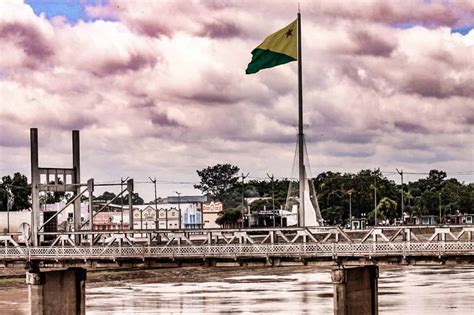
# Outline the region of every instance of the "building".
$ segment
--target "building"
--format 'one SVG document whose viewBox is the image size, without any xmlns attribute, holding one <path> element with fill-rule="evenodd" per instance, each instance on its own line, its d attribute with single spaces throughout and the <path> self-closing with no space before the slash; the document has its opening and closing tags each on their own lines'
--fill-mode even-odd
<svg viewBox="0 0 474 315">
<path fill-rule="evenodd" d="M 451 215 L 446 216 L 446 222 L 449 224 L 456 224 L 460 225 L 465 224 L 474 224 L 474 214 L 470 214 L 464 213 L 465 214 L 458 213 L 457 214 Z"/>
<path fill-rule="evenodd" d="M 202 204 L 202 219 L 203 227 L 206 228 L 220 228 L 220 227 L 216 222 L 217 217 L 218 219 L 219 213 L 223 211 L 223 204 L 224 203 L 216 201 L 218 202 L 210 201 L 212 202 Z"/>
<path fill-rule="evenodd" d="M 406 226 L 407 225 L 433 225 L 438 224 L 439 218 L 438 216 L 430 215 L 423 215 L 419 216 L 413 216 L 404 218 Z"/>
<path fill-rule="evenodd" d="M 159 218 L 159 229 L 179 229 L 179 221 L 180 213 L 179 215 L 180 209 L 176 205 L 166 204 L 159 204 L 158 206 Z"/>
<path fill-rule="evenodd" d="M 156 210 L 154 206 L 148 205 L 145 205 L 141 206 L 134 206 L 133 213 L 134 230 L 135 229 L 155 229 L 156 225 Z"/>
<path fill-rule="evenodd" d="M 350 223 L 350 228 L 353 230 L 365 230 L 368 224 L 368 221 L 366 217 L 362 217 L 360 218 L 353 218 Z"/>
</svg>

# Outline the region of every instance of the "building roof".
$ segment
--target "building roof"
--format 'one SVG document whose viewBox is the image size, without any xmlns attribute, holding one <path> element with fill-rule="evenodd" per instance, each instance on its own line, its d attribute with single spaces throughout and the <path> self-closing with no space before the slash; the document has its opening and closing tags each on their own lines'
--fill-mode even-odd
<svg viewBox="0 0 474 315">
<path fill-rule="evenodd" d="M 167 196 L 164 201 L 167 203 L 177 204 L 178 202 L 181 203 L 203 203 L 208 201 L 208 197 L 206 196 Z"/>
</svg>

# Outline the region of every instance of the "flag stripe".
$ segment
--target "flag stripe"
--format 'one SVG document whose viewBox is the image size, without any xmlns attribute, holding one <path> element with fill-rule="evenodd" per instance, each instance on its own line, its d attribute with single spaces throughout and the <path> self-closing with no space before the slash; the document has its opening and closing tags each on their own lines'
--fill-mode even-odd
<svg viewBox="0 0 474 315">
<path fill-rule="evenodd" d="M 268 36 L 257 48 L 270 50 L 279 53 L 285 54 L 291 57 L 293 57 L 295 61 L 297 58 L 297 19 L 285 27 L 278 31 Z"/>
<path fill-rule="evenodd" d="M 264 49 L 256 48 L 252 51 L 252 59 L 248 66 L 246 70 L 246 74 L 250 74 L 255 73 L 262 69 L 269 68 L 290 62 L 297 60 L 296 59 L 288 55 Z"/>
</svg>

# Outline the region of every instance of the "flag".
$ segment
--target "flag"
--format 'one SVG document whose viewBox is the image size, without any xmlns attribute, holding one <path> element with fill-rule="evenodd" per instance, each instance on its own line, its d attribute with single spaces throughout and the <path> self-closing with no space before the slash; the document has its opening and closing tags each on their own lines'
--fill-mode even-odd
<svg viewBox="0 0 474 315">
<path fill-rule="evenodd" d="M 273 67 L 293 61 L 297 61 L 297 19 L 287 26 L 269 36 L 257 47 L 252 52 L 252 59 L 246 70 L 246 74 L 250 74 L 255 73 L 263 69 Z"/>
</svg>

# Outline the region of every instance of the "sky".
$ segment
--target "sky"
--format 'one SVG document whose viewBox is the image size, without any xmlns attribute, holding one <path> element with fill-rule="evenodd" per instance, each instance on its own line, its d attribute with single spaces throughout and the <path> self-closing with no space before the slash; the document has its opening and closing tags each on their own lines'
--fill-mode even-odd
<svg viewBox="0 0 474 315">
<path fill-rule="evenodd" d="M 93 177 L 97 183 L 116 182 L 127 176 L 136 179 L 136 191 L 150 201 L 153 195 L 153 185 L 146 183 L 149 177 L 158 179 L 158 196 L 174 195 L 176 191 L 186 194 L 199 194 L 191 187 L 200 180 L 195 171 L 221 162 L 239 166 L 252 179 L 264 179 L 267 173 L 280 177 L 296 176 L 292 171 L 297 129 L 297 62 L 291 63 L 250 75 L 244 75 L 253 50 L 269 34 L 287 25 L 296 18 L 298 1 L 216 1 L 111 1 L 1 0 L 0 8 L 0 175 L 22 172 L 30 178 L 29 128 L 39 128 L 40 167 L 71 167 L 71 130 L 81 130 L 81 174 L 83 181 Z M 334 0 L 300 1 L 302 18 L 302 48 L 305 131 L 312 176 L 327 171 L 348 172 L 379 168 L 397 182 L 396 168 L 419 174 L 405 175 L 405 181 L 412 181 L 433 169 L 441 169 L 461 181 L 474 182 L 474 2 L 469 0 L 443 1 L 342 1 Z"/>
</svg>

